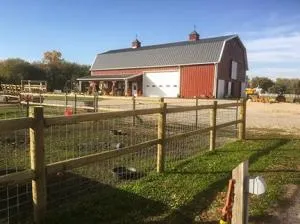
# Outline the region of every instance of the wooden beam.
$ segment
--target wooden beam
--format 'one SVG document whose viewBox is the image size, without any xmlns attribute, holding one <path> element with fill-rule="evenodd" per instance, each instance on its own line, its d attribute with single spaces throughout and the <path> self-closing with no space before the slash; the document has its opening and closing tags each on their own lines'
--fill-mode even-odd
<svg viewBox="0 0 300 224">
<path fill-rule="evenodd" d="M 94 154 L 88 155 L 78 158 L 71 159 L 57 162 L 46 165 L 47 174 L 55 173 L 59 171 L 69 170 L 75 168 L 82 167 L 82 166 L 105 160 L 112 158 L 117 157 L 131 153 L 136 152 L 147 147 L 154 146 L 160 141 L 157 139 L 153 140 L 152 140 L 138 144 L 131 146 L 122 148 L 122 149 L 107 151 Z"/>
<path fill-rule="evenodd" d="M 186 138 L 186 137 L 198 134 L 205 133 L 206 133 L 212 130 L 214 128 L 212 127 L 208 127 L 199 130 L 195 130 L 193 131 L 187 132 L 180 134 L 173 135 L 166 138 L 165 139 L 166 142 L 172 141 L 174 140 Z M 238 121 L 233 121 L 224 123 L 219 125 L 216 125 L 216 129 L 222 128 L 233 125 L 237 123 L 243 122 L 240 120 L 236 120 Z"/>
<path fill-rule="evenodd" d="M 173 141 L 171 140 L 176 140 L 185 138 L 193 135 L 209 132 L 211 129 L 212 131 L 212 127 L 207 127 L 209 128 L 199 129 L 201 130 L 196 130 L 184 133 L 171 136 L 166 138 L 165 141 L 168 142 Z"/>
<path fill-rule="evenodd" d="M 133 111 L 120 111 L 116 112 L 96 113 L 81 114 L 77 114 L 70 117 L 59 116 L 53 117 L 45 118 L 45 124 L 46 126 L 59 125 L 69 124 L 82 122 L 87 121 L 92 121 L 109 119 L 126 117 L 130 117 L 134 115 Z M 150 109 L 145 109 L 137 110 L 135 111 L 135 115 L 142 115 L 155 114 L 160 112 L 160 108 L 152 108 Z"/>
<path fill-rule="evenodd" d="M 237 121 L 232 121 L 224 123 L 217 125 L 216 124 L 216 129 L 218 129 L 233 125 L 237 124 L 242 122 L 242 120 L 235 120 Z"/>
<path fill-rule="evenodd" d="M 24 184 L 32 180 L 34 176 L 34 172 L 31 170 L 27 170 L 23 171 L 17 171 L 14 173 L 9 174 L 2 176 L 0 176 L 0 185 L 11 185 L 20 184 Z"/>
<path fill-rule="evenodd" d="M 232 178 L 235 182 L 234 189 L 234 201 L 232 211 L 232 224 L 248 224 L 248 191 L 249 187 L 248 168 L 248 160 L 242 163 L 232 171 Z"/>
<path fill-rule="evenodd" d="M 230 107 L 234 107 L 242 105 L 241 103 L 228 103 L 224 104 L 218 104 L 218 109 L 221 109 Z"/>
<path fill-rule="evenodd" d="M 22 129 L 27 129 L 31 127 L 32 127 L 34 121 L 33 118 L 16 118 L 18 119 L 14 119 L 0 120 L 0 133 L 5 133 L 9 131 L 21 130 Z"/>
<path fill-rule="evenodd" d="M 199 110 L 208 109 L 212 109 L 213 107 L 213 105 L 200 105 L 198 106 L 193 106 L 172 108 L 167 108 L 167 113 L 176 113 L 183 112 L 192 111 Z"/>
</svg>

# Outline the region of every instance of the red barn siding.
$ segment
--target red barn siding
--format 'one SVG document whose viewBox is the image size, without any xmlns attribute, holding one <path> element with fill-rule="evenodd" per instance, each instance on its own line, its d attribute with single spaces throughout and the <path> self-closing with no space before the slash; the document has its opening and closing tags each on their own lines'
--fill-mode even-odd
<svg viewBox="0 0 300 224">
<path fill-rule="evenodd" d="M 181 87 L 180 91 L 181 93 L 181 97 L 192 97 L 196 96 L 201 97 L 213 97 L 214 81 L 215 66 L 212 64 L 208 64 L 210 65 L 199 65 L 185 66 L 181 67 Z"/>
<path fill-rule="evenodd" d="M 238 63 L 237 80 L 242 82 L 245 80 L 246 70 L 246 65 L 245 50 L 241 44 L 240 43 L 238 39 L 233 39 L 229 41 L 228 41 L 225 46 L 223 55 L 220 62 L 218 66 L 218 78 L 229 81 L 231 80 L 231 65 L 232 61 L 236 61 Z"/>
<path fill-rule="evenodd" d="M 139 74 L 145 72 L 150 72 L 167 71 L 177 71 L 179 68 L 176 66 L 172 66 L 174 67 L 166 67 L 148 68 L 143 68 L 125 69 L 105 70 L 96 70 L 91 72 L 91 75 L 94 76 L 98 76 L 102 74 L 108 75 L 121 74 Z"/>
</svg>

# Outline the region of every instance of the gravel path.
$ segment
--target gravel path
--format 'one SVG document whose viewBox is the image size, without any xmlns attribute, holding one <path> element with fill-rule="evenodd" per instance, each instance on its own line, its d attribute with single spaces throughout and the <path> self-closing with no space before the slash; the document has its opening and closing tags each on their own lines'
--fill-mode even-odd
<svg viewBox="0 0 300 224">
<path fill-rule="evenodd" d="M 271 104 L 267 103 L 247 102 L 247 128 L 254 129 L 280 129 L 288 133 L 296 135 L 300 135 L 300 104 L 282 103 L 277 103 Z"/>
</svg>

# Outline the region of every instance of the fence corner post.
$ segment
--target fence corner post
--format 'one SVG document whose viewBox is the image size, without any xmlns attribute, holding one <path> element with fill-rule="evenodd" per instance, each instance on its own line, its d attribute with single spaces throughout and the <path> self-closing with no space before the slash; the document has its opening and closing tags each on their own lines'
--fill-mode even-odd
<svg viewBox="0 0 300 224">
<path fill-rule="evenodd" d="M 232 172 L 232 178 L 235 182 L 234 187 L 234 201 L 232 211 L 232 224 L 248 224 L 248 190 L 249 186 L 248 169 L 248 160 L 246 160 L 238 165 Z"/>
<path fill-rule="evenodd" d="M 133 126 L 135 126 L 136 121 L 136 117 L 135 113 L 136 109 L 136 100 L 135 96 L 132 96 L 132 104 L 133 118 L 132 117 Z"/>
<path fill-rule="evenodd" d="M 210 128 L 211 126 L 212 130 L 210 130 L 210 149 L 208 150 L 213 151 L 215 150 L 216 142 L 216 126 L 217 110 L 217 101 L 215 101 L 217 100 L 213 101 L 213 107 L 211 111 L 210 112 Z"/>
<path fill-rule="evenodd" d="M 245 140 L 246 134 L 246 99 L 241 99 L 240 102 L 241 106 L 240 104 L 239 117 L 239 118 L 241 121 L 239 124 L 239 132 L 238 136 L 239 140 Z"/>
<path fill-rule="evenodd" d="M 160 173 L 164 172 L 165 164 L 165 137 L 166 119 L 166 111 L 167 105 L 168 104 L 164 103 L 164 98 L 160 98 L 160 108 L 161 110 L 159 114 L 158 115 L 158 136 L 159 142 L 157 145 L 157 172 Z"/>
<path fill-rule="evenodd" d="M 36 107 L 30 107 L 30 117 L 34 118 L 34 123 L 30 130 L 30 152 L 31 168 L 35 175 L 32 181 L 32 195 L 34 219 L 34 223 L 39 224 L 44 222 L 45 215 L 46 211 L 47 201 L 46 178 L 45 160 L 44 137 L 44 118 L 43 107 L 40 106 Z"/>
</svg>

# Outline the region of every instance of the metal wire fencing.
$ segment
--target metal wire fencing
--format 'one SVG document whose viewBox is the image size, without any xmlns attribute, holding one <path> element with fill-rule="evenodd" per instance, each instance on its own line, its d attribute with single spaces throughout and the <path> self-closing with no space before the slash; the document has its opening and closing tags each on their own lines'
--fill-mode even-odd
<svg viewBox="0 0 300 224">
<path fill-rule="evenodd" d="M 62 208 L 66 205 L 77 201 L 79 196 L 94 192 L 100 184 L 117 186 L 121 184 L 139 179 L 156 172 L 158 165 L 158 156 L 157 144 L 161 144 L 158 133 L 161 124 L 159 118 L 161 104 L 155 103 L 156 108 L 146 109 L 141 113 L 139 108 L 134 108 L 133 113 L 129 111 L 109 113 L 91 114 L 84 115 L 83 117 L 91 116 L 96 117 L 78 121 L 76 115 L 55 117 L 49 116 L 51 107 L 44 107 L 46 117 L 44 126 L 45 163 L 54 167 L 61 167 L 54 172 L 50 172 L 47 167 L 47 182 L 46 186 L 47 198 L 47 211 L 54 211 Z M 211 117 L 214 106 L 206 104 L 205 109 L 200 108 L 179 107 L 173 104 L 167 107 L 173 111 L 166 111 L 165 128 L 165 142 L 164 146 L 165 164 L 167 170 L 187 159 L 205 152 L 209 150 L 211 142 Z M 29 144 L 29 137 L 27 128 L 1 135 L 1 168 L 4 176 L 9 173 L 30 169 Z M 26 183 L 1 186 L 1 199 L 0 216 L 2 223 L 18 223 L 32 207 L 31 184 Z M 223 107 L 216 110 L 216 126 L 226 124 L 216 130 L 216 145 L 219 146 L 237 138 L 237 129 L 235 124 L 229 126 L 225 123 L 238 121 L 236 106 Z M 64 107 L 59 107 L 51 114 L 55 115 L 64 113 Z M 74 164 L 79 161 L 79 165 L 69 167 L 69 163 Z M 99 158 L 87 164 L 88 159 Z M 49 119 L 55 121 L 48 125 Z M 59 120 L 63 122 L 55 122 Z"/>
<path fill-rule="evenodd" d="M 27 128 L 22 130 L 12 131 L 5 133 L 0 133 L 0 176 L 11 174 L 26 170 L 30 167 L 29 146 L 29 133 Z M 18 223 L 22 220 L 25 220 L 32 216 L 32 208 L 31 185 L 31 181 L 20 184 L 0 185 L 0 223 Z"/>
</svg>

